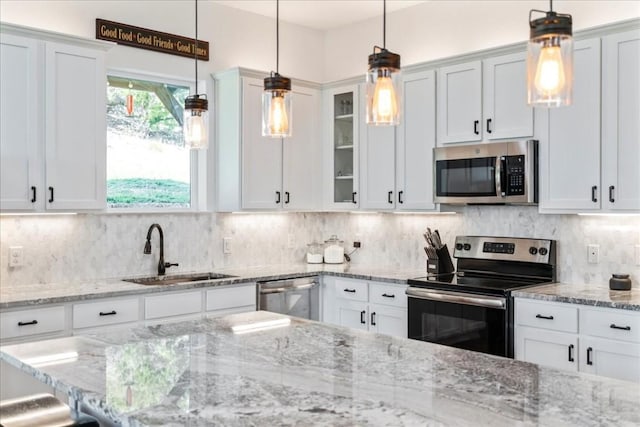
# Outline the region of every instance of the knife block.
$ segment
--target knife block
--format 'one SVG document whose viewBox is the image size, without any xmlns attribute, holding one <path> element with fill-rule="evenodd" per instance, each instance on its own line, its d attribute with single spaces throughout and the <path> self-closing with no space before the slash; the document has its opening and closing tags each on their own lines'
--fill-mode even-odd
<svg viewBox="0 0 640 427">
<path fill-rule="evenodd" d="M 436 249 L 436 253 L 438 257 L 434 259 L 428 258 L 427 261 L 427 272 L 431 274 L 442 274 L 453 273 L 455 269 L 446 244 L 442 248 Z"/>
</svg>

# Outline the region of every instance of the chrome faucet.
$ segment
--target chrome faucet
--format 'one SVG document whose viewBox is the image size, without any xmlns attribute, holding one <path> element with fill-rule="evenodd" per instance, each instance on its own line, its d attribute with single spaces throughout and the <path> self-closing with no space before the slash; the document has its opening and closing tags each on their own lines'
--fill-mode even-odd
<svg viewBox="0 0 640 427">
<path fill-rule="evenodd" d="M 158 266 L 158 275 L 160 276 L 165 275 L 166 269 L 173 266 L 178 266 L 178 263 L 169 263 L 164 261 L 164 240 L 163 231 L 159 224 L 155 223 L 148 228 L 146 241 L 144 249 L 144 254 L 151 254 L 151 237 L 153 229 L 155 228 L 158 230 L 160 238 L 160 250 Z"/>
</svg>

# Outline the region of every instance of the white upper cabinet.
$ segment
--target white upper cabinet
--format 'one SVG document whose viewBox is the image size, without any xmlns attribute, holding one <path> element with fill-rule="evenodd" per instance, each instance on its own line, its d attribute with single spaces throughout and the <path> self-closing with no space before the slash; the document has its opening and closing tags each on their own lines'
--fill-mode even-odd
<svg viewBox="0 0 640 427">
<path fill-rule="evenodd" d="M 531 137 L 533 133 L 533 110 L 527 103 L 526 70 L 526 54 L 522 52 L 489 58 L 482 61 L 476 61 L 444 67 L 438 69 L 438 144 L 442 144 Z"/>
<path fill-rule="evenodd" d="M 0 162 L 2 167 L 2 182 L 0 190 L 1 210 L 30 211 L 55 210 L 93 210 L 106 208 L 106 83 L 105 52 L 112 44 L 69 37 L 3 24 L 1 46 L 2 125 Z"/>
<path fill-rule="evenodd" d="M 43 197 L 42 167 L 39 152 L 42 128 L 38 124 L 41 120 L 41 112 L 38 108 L 38 102 L 41 98 L 38 76 L 39 45 L 36 40 L 6 34 L 2 34 L 0 41 L 0 116 L 0 183 L 1 209 L 6 210 L 15 210 L 32 211 L 41 206 Z"/>
<path fill-rule="evenodd" d="M 602 84 L 602 165 L 603 169 L 602 182 L 603 209 L 615 211 L 640 211 L 640 34 L 639 30 L 603 37 Z"/>
<path fill-rule="evenodd" d="M 436 145 L 436 90 L 435 71 L 429 70 L 410 73 L 406 73 L 403 78 L 403 103 L 401 123 L 396 129 L 396 210 L 436 210 L 436 205 L 433 201 L 433 149 Z"/>
<path fill-rule="evenodd" d="M 527 104 L 527 81 L 526 54 L 523 52 L 490 58 L 483 61 L 483 103 L 484 135 L 485 139 L 527 138 L 533 136 L 533 109 Z"/>
<path fill-rule="evenodd" d="M 481 60 L 467 63 L 439 68 L 438 73 L 438 144 L 478 141 L 482 140 L 481 120 L 482 116 L 482 67 Z"/>
<path fill-rule="evenodd" d="M 255 77 L 258 73 L 240 69 L 233 69 L 214 76 L 216 82 L 215 93 L 216 105 L 225 106 L 217 109 L 215 130 L 216 134 L 215 160 L 216 164 L 217 211 L 263 210 L 318 210 L 321 206 L 322 183 L 321 179 L 322 161 L 318 121 L 321 115 L 319 90 L 294 84 L 292 88 L 292 137 L 284 139 L 263 137 L 261 129 L 263 80 Z"/>
<path fill-rule="evenodd" d="M 540 212 L 575 211 L 586 212 L 599 210 L 601 205 L 600 198 L 600 39 L 591 39 L 576 42 L 574 48 L 574 81 L 572 105 L 548 110 L 539 108 L 538 115 L 542 125 L 548 120 L 548 125 L 540 127 L 541 151 L 540 178 Z"/>
</svg>

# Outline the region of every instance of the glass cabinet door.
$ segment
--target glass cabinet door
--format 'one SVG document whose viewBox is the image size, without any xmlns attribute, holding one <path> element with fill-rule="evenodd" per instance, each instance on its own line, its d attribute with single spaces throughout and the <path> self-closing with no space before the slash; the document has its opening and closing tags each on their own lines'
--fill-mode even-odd
<svg viewBox="0 0 640 427">
<path fill-rule="evenodd" d="M 333 203 L 348 203 L 357 204 L 357 195 L 354 177 L 354 144 L 355 140 L 354 113 L 354 92 L 348 92 L 344 93 L 338 93 L 333 96 L 333 190 Z"/>
</svg>

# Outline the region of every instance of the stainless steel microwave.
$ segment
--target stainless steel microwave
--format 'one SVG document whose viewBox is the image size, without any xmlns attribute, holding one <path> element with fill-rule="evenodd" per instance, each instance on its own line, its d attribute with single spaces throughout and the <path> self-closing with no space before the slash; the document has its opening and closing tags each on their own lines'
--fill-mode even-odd
<svg viewBox="0 0 640 427">
<path fill-rule="evenodd" d="M 534 140 L 477 144 L 434 148 L 434 202 L 453 204 L 538 204 L 538 141 Z"/>
</svg>

